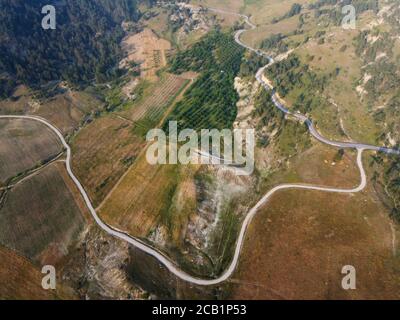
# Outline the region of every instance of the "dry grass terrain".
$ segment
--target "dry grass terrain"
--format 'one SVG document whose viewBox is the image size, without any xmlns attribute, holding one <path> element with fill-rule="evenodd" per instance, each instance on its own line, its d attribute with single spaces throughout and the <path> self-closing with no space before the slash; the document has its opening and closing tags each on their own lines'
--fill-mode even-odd
<svg viewBox="0 0 400 320">
<path fill-rule="evenodd" d="M 97 119 L 83 128 L 79 132 L 72 142 L 72 151 L 73 155 L 72 162 L 73 169 L 77 176 L 85 187 L 90 197 L 95 204 L 98 204 L 110 190 L 115 183 L 135 159 L 137 155 L 143 147 L 145 141 L 140 137 L 134 135 L 132 122 L 113 116 L 109 115 Z"/>
<path fill-rule="evenodd" d="M 194 78 L 195 74 L 184 74 L 180 76 L 165 73 L 160 79 L 160 83 L 151 84 L 145 91 L 143 97 L 128 109 L 98 118 L 81 129 L 72 141 L 73 157 L 73 168 L 88 192 L 93 202 L 97 205 L 101 202 L 124 173 L 135 160 L 146 144 L 144 137 L 146 132 L 153 127 L 157 127 L 164 116 L 170 111 L 167 107 L 172 107 L 182 96 L 189 86 L 189 80 Z"/>
<path fill-rule="evenodd" d="M 31 97 L 30 90 L 26 87 L 21 85 L 16 88 L 11 99 L 0 100 L 0 114 L 14 114 L 12 113 L 18 114 L 25 113 L 34 108 L 35 104 Z"/>
<path fill-rule="evenodd" d="M 368 109 L 360 100 L 354 85 L 355 82 L 362 77 L 362 72 L 363 64 L 360 58 L 355 52 L 353 42 L 360 29 L 353 30 L 345 30 L 339 27 L 335 27 L 328 30 L 325 43 L 318 43 L 318 39 L 312 39 L 295 51 L 297 52 L 305 63 L 310 64 L 311 70 L 319 74 L 326 74 L 340 67 L 340 72 L 337 78 L 331 80 L 330 84 L 325 93 L 331 100 L 331 111 L 337 113 L 342 124 L 344 131 L 353 139 L 370 143 L 374 143 L 378 132 L 376 124 Z M 324 109 L 319 112 L 314 112 L 313 116 L 319 122 L 320 126 L 324 132 L 329 134 L 329 127 L 332 125 L 325 115 Z M 367 20 L 372 19 L 365 13 L 358 21 L 360 28 L 363 28 Z M 308 34 L 311 36 L 319 29 L 316 27 L 310 29 Z"/>
<path fill-rule="evenodd" d="M 312 0 L 244 0 L 245 7 L 242 9 L 245 14 L 251 15 L 252 19 L 257 25 L 270 24 L 273 18 L 278 18 L 282 16 L 288 12 L 293 4 L 296 3 L 304 5 L 316 2 Z"/>
<path fill-rule="evenodd" d="M 400 279 L 398 241 L 399 231 L 394 228 L 387 211 L 381 204 L 370 186 L 360 194 L 347 195 L 308 191 L 291 190 L 277 193 L 258 214 L 250 225 L 241 258 L 239 269 L 231 280 L 232 298 L 241 299 L 399 299 Z M 326 185 L 341 185 L 355 186 L 358 182 L 359 176 L 357 171 L 352 169 L 349 161 L 354 155 L 345 156 L 340 170 L 338 164 L 325 172 L 326 163 L 323 159 L 329 159 L 333 154 L 310 149 L 303 158 L 295 161 L 300 177 L 308 182 Z M 341 268 L 345 265 L 353 265 L 357 271 L 357 290 L 346 291 L 341 288 Z"/>
<path fill-rule="evenodd" d="M 145 237 L 156 224 L 163 213 L 168 212 L 177 183 L 177 171 L 178 169 L 176 165 L 161 165 L 153 166 L 148 163 L 144 154 L 142 154 L 126 174 L 103 204 L 100 211 L 100 215 L 107 223 L 127 231 L 132 235 Z"/>
<path fill-rule="evenodd" d="M 52 158 L 62 151 L 62 147 L 57 137 L 51 130 L 39 123 L 31 120 L 14 119 L 10 120 L 6 119 L 0 119 L 0 183 L 4 184 L 7 180 L 36 166 L 40 165 L 41 162 Z"/>
<path fill-rule="evenodd" d="M 243 0 L 192 0 L 190 4 L 196 5 L 200 5 L 206 7 L 219 8 L 217 9 L 229 10 L 233 12 L 239 12 L 243 6 L 245 1 Z"/>
<path fill-rule="evenodd" d="M 13 94 L 12 99 L 0 100 L 0 114 L 31 114 L 40 116 L 45 118 L 55 125 L 65 134 L 70 134 L 79 127 L 84 118 L 94 110 L 98 109 L 104 104 L 93 95 L 83 91 L 73 91 L 68 89 L 63 93 L 41 101 L 35 99 L 27 88 L 21 85 L 17 89 Z"/>
<path fill-rule="evenodd" d="M 46 101 L 33 113 L 45 118 L 55 125 L 65 134 L 70 134 L 80 126 L 86 115 L 90 114 L 94 110 L 100 109 L 104 102 L 102 102 L 92 95 L 85 92 L 72 91 L 68 90 L 66 93 L 58 95 Z"/>
<path fill-rule="evenodd" d="M 319 143 L 314 146 L 297 157 L 291 165 L 290 168 L 292 172 L 296 177 L 295 182 L 299 182 L 310 183 L 320 185 L 325 185 L 336 186 L 342 188 L 353 188 L 360 183 L 359 170 L 356 164 L 356 154 L 354 151 L 346 150 L 342 160 L 338 161 L 336 159 L 338 152 L 338 150 Z"/>
</svg>

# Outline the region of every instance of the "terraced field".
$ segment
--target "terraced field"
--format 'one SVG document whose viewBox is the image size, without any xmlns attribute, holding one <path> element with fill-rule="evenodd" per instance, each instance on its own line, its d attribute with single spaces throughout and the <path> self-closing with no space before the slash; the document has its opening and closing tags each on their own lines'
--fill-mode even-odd
<svg viewBox="0 0 400 320">
<path fill-rule="evenodd" d="M 189 80 L 184 78 L 184 77 L 167 73 L 162 76 L 158 83 L 152 85 L 151 93 L 149 93 L 129 110 L 123 113 L 122 115 L 135 122 L 145 119 L 155 124 L 159 121 L 166 108 L 187 84 Z"/>
</svg>

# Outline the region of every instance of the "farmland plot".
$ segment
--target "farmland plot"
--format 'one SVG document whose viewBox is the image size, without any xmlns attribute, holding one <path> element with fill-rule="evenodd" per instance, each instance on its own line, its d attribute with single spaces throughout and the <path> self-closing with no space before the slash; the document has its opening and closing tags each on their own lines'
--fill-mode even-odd
<svg viewBox="0 0 400 320">
<path fill-rule="evenodd" d="M 0 210 L 0 244 L 10 248 L 31 259 L 39 261 L 50 253 L 52 259 L 66 255 L 69 246 L 83 229 L 85 224 L 81 211 L 62 175 L 63 165 L 53 163 L 35 175 L 17 185 L 7 192 Z"/>
<path fill-rule="evenodd" d="M 156 81 L 158 77 L 157 76 L 156 71 L 167 65 L 167 60 L 166 56 L 171 49 L 171 44 L 167 40 L 159 38 L 151 29 L 147 28 L 140 33 L 127 36 L 122 43 L 122 47 L 127 57 L 121 61 L 120 66 L 123 67 L 132 62 L 139 62 L 141 65 L 142 72 L 141 76 L 149 80 Z"/>
<path fill-rule="evenodd" d="M 63 150 L 58 139 L 51 130 L 39 123 L 28 120 L 14 119 L 10 120 L 0 119 L 0 182 L 4 183 L 9 179 L 46 161 L 54 157 Z"/>
<path fill-rule="evenodd" d="M 41 287 L 41 283 L 43 275 L 37 267 L 32 264 L 29 260 L 19 255 L 15 252 L 0 245 L 0 299 L 42 299 L 47 300 L 60 298 L 57 293 L 51 290 L 45 290 Z"/>
<path fill-rule="evenodd" d="M 145 237 L 156 224 L 163 214 L 168 212 L 174 194 L 178 183 L 178 166 L 174 165 L 163 166 L 163 165 L 152 166 L 147 161 L 145 155 L 142 155 L 129 170 L 122 180 L 112 192 L 110 197 L 106 200 L 101 208 L 100 213 L 101 217 L 107 222 L 118 228 L 126 230 L 131 234 L 136 236 Z"/>
<path fill-rule="evenodd" d="M 85 117 L 95 110 L 98 110 L 102 105 L 101 101 L 93 95 L 83 91 L 69 91 L 67 92 L 56 96 L 46 101 L 36 110 L 33 113 L 45 118 L 60 129 L 63 134 L 70 134 L 80 126 Z"/>
<path fill-rule="evenodd" d="M 159 121 L 165 109 L 174 99 L 189 81 L 183 77 L 171 74 L 165 74 L 158 83 L 154 84 L 154 88 L 150 88 L 152 92 L 147 94 L 132 108 L 123 114 L 133 121 L 137 121 L 145 119 L 155 124 Z"/>
<path fill-rule="evenodd" d="M 134 135 L 131 122 L 116 116 L 107 116 L 98 119 L 83 128 L 75 138 L 72 143 L 73 156 L 72 161 L 73 169 L 79 179 L 83 184 L 92 200 L 97 205 L 111 189 L 115 183 L 125 171 L 133 162 L 144 144 L 144 140 L 140 137 Z"/>
</svg>

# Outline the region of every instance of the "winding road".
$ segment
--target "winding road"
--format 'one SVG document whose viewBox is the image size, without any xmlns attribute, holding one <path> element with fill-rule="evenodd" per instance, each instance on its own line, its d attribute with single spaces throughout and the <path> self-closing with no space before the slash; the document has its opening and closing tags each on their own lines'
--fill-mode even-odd
<svg viewBox="0 0 400 320">
<path fill-rule="evenodd" d="M 235 39 L 238 44 L 260 55 L 264 55 L 269 59 L 270 63 L 258 71 L 256 76 L 257 80 L 268 90 L 272 90 L 272 100 L 276 106 L 283 112 L 287 114 L 291 114 L 307 124 L 310 132 L 315 138 L 323 143 L 336 147 L 357 149 L 357 164 L 360 171 L 361 179 L 359 186 L 352 189 L 342 189 L 309 185 L 295 184 L 285 184 L 279 185 L 270 190 L 247 214 L 242 224 L 236 244 L 233 258 L 228 268 L 218 278 L 212 279 L 201 279 L 193 276 L 183 271 L 168 257 L 158 250 L 136 238 L 103 222 L 97 214 L 86 192 L 81 184 L 74 174 L 71 168 L 71 149 L 65 140 L 61 132 L 53 125 L 43 118 L 35 116 L 23 115 L 0 115 L 0 119 L 21 119 L 37 121 L 43 124 L 52 130 L 60 140 L 65 149 L 67 154 L 65 163 L 67 172 L 81 194 L 90 213 L 99 227 L 109 234 L 131 244 L 140 250 L 154 257 L 172 273 L 179 278 L 190 283 L 204 286 L 215 285 L 223 282 L 231 276 L 237 267 L 247 228 L 260 208 L 264 206 L 267 202 L 277 191 L 290 189 L 309 190 L 313 190 L 325 192 L 340 193 L 348 194 L 362 191 L 367 186 L 367 180 L 364 168 L 362 162 L 362 154 L 364 150 L 370 150 L 400 155 L 400 151 L 388 148 L 384 148 L 356 143 L 347 143 L 331 141 L 325 138 L 318 133 L 310 119 L 303 115 L 298 113 L 292 113 L 283 106 L 278 100 L 274 90 L 262 79 L 262 75 L 265 69 L 275 61 L 259 50 L 252 48 L 241 42 L 240 37 L 247 29 L 237 31 L 235 35 Z M 212 8 L 208 10 L 219 13 L 236 15 L 244 19 L 251 29 L 255 29 L 256 25 L 252 24 L 249 17 L 244 15 Z"/>
</svg>

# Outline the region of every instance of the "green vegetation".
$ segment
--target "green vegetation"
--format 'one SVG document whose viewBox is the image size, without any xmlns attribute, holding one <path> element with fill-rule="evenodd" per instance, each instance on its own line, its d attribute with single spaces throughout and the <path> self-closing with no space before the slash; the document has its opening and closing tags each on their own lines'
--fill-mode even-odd
<svg viewBox="0 0 400 320">
<path fill-rule="evenodd" d="M 326 16 L 336 25 L 340 25 L 343 19 L 342 7 L 345 5 L 353 5 L 358 15 L 366 11 L 371 10 L 377 13 L 379 9 L 378 0 L 348 0 L 340 4 L 342 5 L 336 6 L 342 1 L 338 0 L 319 0 L 312 4 L 309 5 L 309 9 L 315 9 L 314 14 L 317 19 L 322 16 Z M 335 6 L 333 7 L 325 8 L 327 6 Z"/>
<path fill-rule="evenodd" d="M 272 21 L 272 23 L 277 23 L 282 20 L 293 17 L 294 16 L 300 14 L 301 10 L 302 10 L 302 6 L 300 4 L 296 3 L 294 3 L 288 12 L 284 15 L 283 16 L 278 18 L 274 18 Z"/>
<path fill-rule="evenodd" d="M 303 113 L 307 113 L 320 106 L 322 97 L 317 93 L 322 93 L 330 78 L 336 76 L 336 74 L 324 75 L 318 75 L 311 70 L 307 64 L 303 64 L 296 55 L 292 54 L 285 60 L 277 63 L 267 70 L 269 78 L 274 79 L 276 89 L 283 98 L 289 94 L 295 95 L 293 107 Z"/>
<path fill-rule="evenodd" d="M 262 41 L 261 45 L 261 49 L 268 50 L 273 50 L 279 52 L 277 53 L 282 53 L 288 51 L 288 47 L 283 40 L 286 37 L 280 33 L 277 34 L 274 34 Z"/>
<path fill-rule="evenodd" d="M 57 16 L 57 30 L 45 30 L 40 26 L 43 16 L 40 9 L 50 2 L 41 0 L 22 1 L 18 0 L 13 0 L 0 3 L 0 31 L 2 38 L 0 45 L 0 74 L 7 74 L 9 78 L 37 89 L 48 82 L 63 79 L 76 86 L 81 87 L 93 81 L 103 82 L 114 76 L 118 76 L 118 70 L 116 64 L 120 56 L 119 43 L 123 35 L 123 31 L 120 25 L 123 20 L 130 20 L 137 21 L 139 13 L 136 7 L 136 0 L 75 0 L 65 1 L 61 4 L 55 4 Z M 10 94 L 8 89 L 5 94 Z M 4 91 L 0 94 L 4 97 Z"/>
<path fill-rule="evenodd" d="M 12 79 L 1 79 L 0 77 L 0 99 L 3 99 L 8 97 L 12 94 L 14 89 L 16 85 L 16 82 Z M 0 62 L 1 64 L 1 60 Z"/>
<path fill-rule="evenodd" d="M 343 149 L 339 149 L 337 153 L 335 155 L 333 160 L 334 162 L 338 162 L 342 161 L 345 154 L 345 150 Z"/>
<path fill-rule="evenodd" d="M 389 165 L 387 170 L 386 170 L 384 175 L 388 190 L 393 195 L 393 207 L 391 213 L 391 217 L 395 220 L 400 223 L 400 207 L 398 204 L 400 200 L 400 179 L 398 175 L 400 170 L 400 163 L 394 158 Z"/>
<path fill-rule="evenodd" d="M 242 62 L 240 69 L 239 77 L 248 77 L 246 76 L 254 77 L 254 74 L 262 67 L 269 63 L 269 59 L 264 56 L 261 56 L 253 52 L 251 52 L 246 54 L 246 58 Z"/>
<path fill-rule="evenodd" d="M 238 96 L 234 88 L 234 79 L 240 70 L 244 49 L 235 43 L 232 35 L 221 32 L 217 30 L 210 33 L 188 50 L 180 52 L 177 55 L 171 62 L 171 71 L 179 74 L 185 71 L 194 71 L 202 73 L 197 80 L 185 94 L 183 100 L 178 102 L 172 114 L 168 117 L 167 121 L 176 120 L 180 129 L 185 128 L 201 129 L 214 128 L 220 129 L 231 127 L 237 113 L 236 104 L 238 100 Z"/>
</svg>

